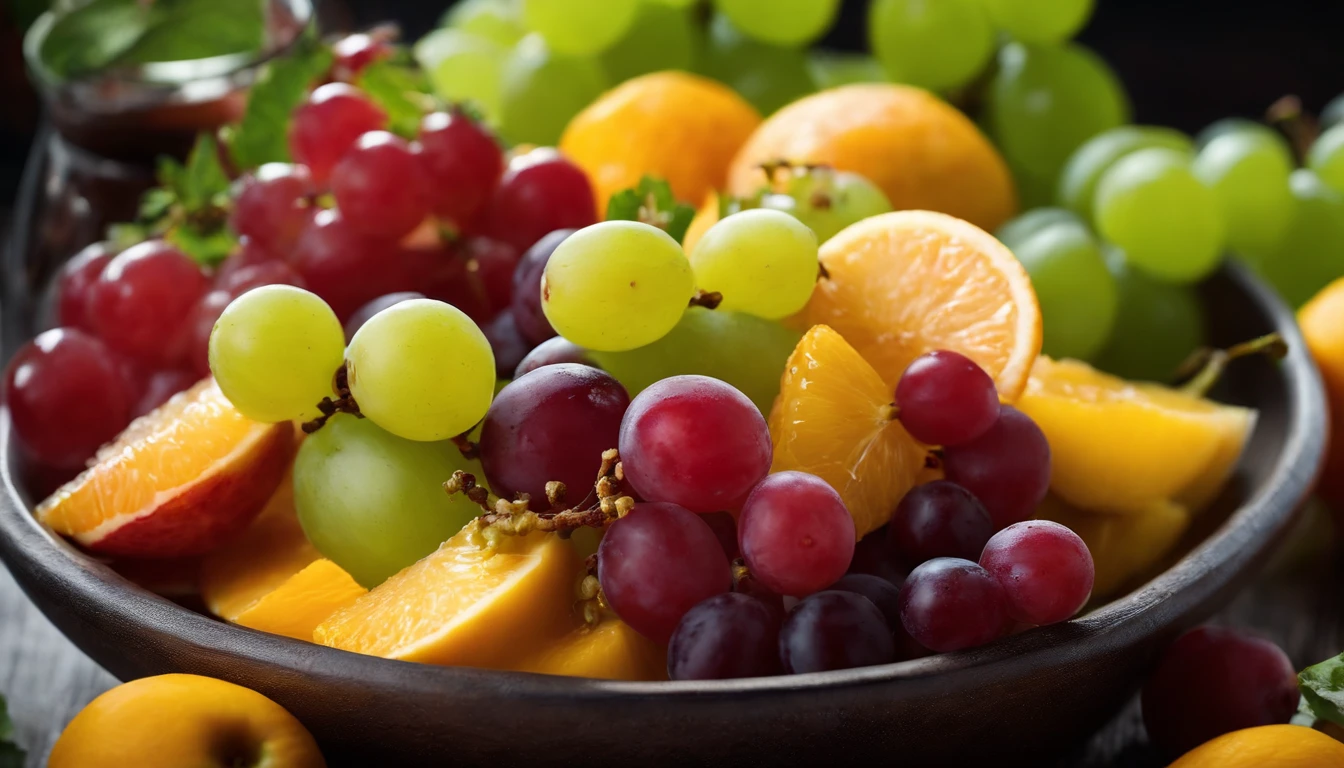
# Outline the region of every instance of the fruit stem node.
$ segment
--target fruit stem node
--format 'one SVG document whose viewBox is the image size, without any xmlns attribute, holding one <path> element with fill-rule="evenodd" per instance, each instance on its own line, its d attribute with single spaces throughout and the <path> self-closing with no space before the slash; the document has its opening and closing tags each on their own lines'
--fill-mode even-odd
<svg viewBox="0 0 1344 768">
<path fill-rule="evenodd" d="M 721 293 L 716 291 L 712 292 L 708 292 L 701 290 L 697 290 L 696 294 L 690 299 L 688 306 L 697 306 L 712 310 L 717 308 L 721 304 L 723 297 Z"/>
<path fill-rule="evenodd" d="M 1274 360 L 1282 359 L 1288 353 L 1288 345 L 1278 333 L 1272 333 L 1222 349 L 1203 347 L 1198 349 L 1178 368 L 1177 381 L 1186 380 L 1181 388 L 1185 393 L 1198 397 L 1204 397 L 1221 378 L 1227 367 L 1233 360 L 1253 356 L 1264 356 Z"/>
</svg>

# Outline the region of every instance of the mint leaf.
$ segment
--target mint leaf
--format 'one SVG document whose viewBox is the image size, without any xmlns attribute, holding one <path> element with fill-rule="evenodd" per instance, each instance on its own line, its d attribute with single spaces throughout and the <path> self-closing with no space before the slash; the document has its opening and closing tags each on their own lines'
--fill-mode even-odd
<svg viewBox="0 0 1344 768">
<path fill-rule="evenodd" d="M 187 220 L 173 226 L 164 233 L 164 238 L 200 264 L 213 267 L 223 261 L 238 245 L 237 239 L 227 227 L 217 225 L 203 224 Z"/>
<path fill-rule="evenodd" d="M 649 176 L 644 176 L 635 188 L 623 190 L 610 197 L 606 213 L 606 220 L 627 220 L 643 222 L 663 229 L 679 243 L 683 241 L 686 231 L 695 215 L 695 209 L 676 200 L 667 181 Z"/>
<path fill-rule="evenodd" d="M 1307 668 L 1298 675 L 1299 688 L 1305 700 L 1305 704 L 1317 718 L 1344 726 L 1344 654 Z"/>
<path fill-rule="evenodd" d="M 330 68 L 332 60 L 331 52 L 312 38 L 304 38 L 290 55 L 268 63 L 249 92 L 247 108 L 241 122 L 229 132 L 228 146 L 235 165 L 241 169 L 252 169 L 268 162 L 287 162 L 291 160 L 288 148 L 287 133 L 292 112 L 304 100 L 312 83 Z"/>
<path fill-rule="evenodd" d="M 406 138 L 413 138 L 417 135 L 421 119 L 425 113 L 435 108 L 435 101 L 431 94 L 427 79 L 421 70 L 391 61 L 377 61 L 365 67 L 358 76 L 356 85 L 362 90 L 388 114 L 390 130 Z"/>
<path fill-rule="evenodd" d="M 40 53 L 41 59 L 54 74 L 62 78 L 73 78 L 104 68 L 133 47 L 157 21 L 158 12 L 153 4 L 146 4 L 132 0 L 93 0 L 86 5 L 61 16 L 54 22 L 41 46 Z"/>
<path fill-rule="evenodd" d="M 133 45 L 115 60 L 116 65 L 127 65 L 196 59 L 259 50 L 263 43 L 265 28 L 262 0 L 155 0 L 151 4 L 157 13 L 153 24 Z"/>
<path fill-rule="evenodd" d="M 14 743 L 14 727 L 7 709 L 7 704 L 4 697 L 0 695 L 0 768 L 23 768 L 26 753 Z"/>
<path fill-rule="evenodd" d="M 112 225 L 107 236 L 119 248 L 125 248 L 150 238 L 163 237 L 203 266 L 214 266 L 230 254 L 237 246 L 237 239 L 227 226 L 230 204 L 229 192 L 231 181 L 220 159 L 218 144 L 210 134 L 200 134 L 184 165 L 169 157 L 160 158 L 157 174 L 160 186 L 146 191 L 142 197 L 136 222 Z"/>
</svg>

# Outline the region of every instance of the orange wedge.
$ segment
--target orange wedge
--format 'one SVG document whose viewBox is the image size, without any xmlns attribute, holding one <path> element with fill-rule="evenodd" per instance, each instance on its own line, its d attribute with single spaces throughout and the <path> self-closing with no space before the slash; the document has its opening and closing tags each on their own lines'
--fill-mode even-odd
<svg viewBox="0 0 1344 768">
<path fill-rule="evenodd" d="M 346 572 L 330 560 L 320 559 L 311 563 L 255 602 L 233 619 L 236 624 L 305 641 L 311 641 L 316 628 L 338 610 L 351 604 L 367 591 Z"/>
<path fill-rule="evenodd" d="M 903 495 L 917 483 L 924 471 L 927 449 L 916 442 L 892 416 L 893 390 L 841 335 L 827 326 L 817 325 L 804 335 L 787 363 L 769 423 L 774 449 L 771 471 L 798 470 L 822 477 L 839 493 L 853 518 L 859 538 L 887 523 Z"/>
<path fill-rule="evenodd" d="M 533 653 L 538 643 L 562 637 L 574 627 L 575 586 L 582 567 L 574 548 L 555 534 L 534 533 L 524 537 L 505 537 L 497 550 L 478 547 L 475 521 L 429 556 L 408 567 L 323 622 L 313 634 L 316 642 L 353 652 L 424 663 L 508 669 Z"/>
<path fill-rule="evenodd" d="M 640 681 L 667 680 L 666 650 L 636 632 L 621 620 L 612 617 L 604 619 L 594 627 L 580 627 L 542 650 L 539 655 L 520 664 L 518 670 L 556 675 L 602 679 Z"/>
<path fill-rule="evenodd" d="M 168 558 L 202 554 L 226 542 L 249 524 L 277 488 L 295 451 L 295 431 L 289 423 L 264 424 L 250 420 L 236 410 L 211 379 L 206 379 L 130 425 L 116 441 L 99 450 L 91 467 L 37 506 L 37 519 L 92 551 L 137 557 Z"/>
<path fill-rule="evenodd" d="M 1028 275 L 1012 253 L 995 238 L 974 225 L 948 215 L 923 211 L 899 211 L 868 218 L 844 230 L 822 245 L 819 258 L 829 277 L 820 280 L 811 300 L 798 318 L 805 326 L 825 324 L 835 329 L 875 368 L 889 389 L 894 388 L 908 364 L 921 354 L 938 349 L 955 350 L 973 359 L 995 379 L 1001 399 L 1011 402 L 1022 392 L 1043 340 L 1039 306 Z"/>
</svg>

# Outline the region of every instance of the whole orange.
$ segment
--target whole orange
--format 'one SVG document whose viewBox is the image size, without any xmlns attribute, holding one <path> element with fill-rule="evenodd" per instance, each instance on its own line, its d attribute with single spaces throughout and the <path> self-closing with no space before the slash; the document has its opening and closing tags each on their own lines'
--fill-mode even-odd
<svg viewBox="0 0 1344 768">
<path fill-rule="evenodd" d="M 1169 768 L 1287 768 L 1333 768 L 1344 765 L 1344 745 L 1321 732 L 1299 725 L 1269 725 L 1235 731 L 1212 740 L 1194 749 L 1172 764 Z"/>
<path fill-rule="evenodd" d="M 1340 278 L 1323 289 L 1298 311 L 1298 320 L 1308 347 L 1322 374 L 1329 404 L 1331 429 L 1328 433 L 1329 447 L 1318 490 L 1328 503 L 1344 511 L 1344 278 Z"/>
<path fill-rule="evenodd" d="M 863 175 L 883 189 L 895 210 L 918 209 L 948 213 L 992 232 L 1017 212 L 1017 198 L 1012 178 L 1002 157 L 966 116 L 931 93 L 915 87 L 893 84 L 854 84 L 828 90 L 803 98 L 780 110 L 763 123 L 740 150 L 729 171 L 727 192 L 741 196 L 751 195 L 767 183 L 759 164 L 781 160 L 802 164 L 822 164 Z"/>
<path fill-rule="evenodd" d="M 559 149 L 588 173 L 593 185 L 599 212 L 604 212 L 610 195 L 636 185 L 644 174 L 666 179 L 678 199 L 699 205 L 707 193 L 724 185 L 730 161 L 760 122 L 760 115 L 742 97 L 718 82 L 683 72 L 665 71 L 634 78 L 605 93 L 572 119 L 561 138 Z"/>
<path fill-rule="evenodd" d="M 325 762 L 312 736 L 297 719 L 275 702 L 255 691 L 213 678 L 182 674 L 170 674 L 136 680 L 109 690 L 92 701 L 67 726 L 51 751 L 47 768 L 177 768 L 181 766 L 237 768 L 324 768 Z"/>
</svg>

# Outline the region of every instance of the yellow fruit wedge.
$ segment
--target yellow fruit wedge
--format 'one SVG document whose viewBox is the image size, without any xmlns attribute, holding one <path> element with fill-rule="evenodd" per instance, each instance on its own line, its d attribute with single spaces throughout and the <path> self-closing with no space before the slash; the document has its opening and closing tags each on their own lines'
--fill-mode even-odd
<svg viewBox="0 0 1344 768">
<path fill-rule="evenodd" d="M 823 477 L 840 495 L 854 520 L 859 538 L 887 523 L 900 500 L 923 474 L 927 449 L 916 442 L 892 415 L 893 392 L 878 374 L 840 334 L 825 325 L 815 326 L 803 336 L 787 363 L 768 424 L 775 449 L 771 471 L 797 470 Z"/>
<path fill-rule="evenodd" d="M 1093 513 L 1138 514 L 1165 500 L 1176 499 L 1196 510 L 1211 501 L 1233 470 L 1255 422 L 1256 411 L 1220 404 L 1156 384 L 1128 382 L 1072 360 L 1055 361 L 1041 356 L 1034 367 L 1026 389 L 1016 405 L 1043 430 L 1052 448 L 1052 491 L 1070 504 Z"/>
<path fill-rule="evenodd" d="M 613 680 L 650 681 L 667 679 L 666 649 L 640 635 L 618 618 L 606 618 L 594 627 L 579 627 L 518 666 L 518 670 L 547 674 Z"/>
<path fill-rule="evenodd" d="M 555 534 L 535 533 L 522 537 L 506 536 L 496 551 L 481 548 L 473 535 L 477 525 L 474 521 L 430 555 L 408 567 L 323 622 L 314 632 L 314 641 L 333 647 L 374 656 L 426 663 L 509 669 L 533 651 L 540 638 L 560 638 L 573 627 L 576 582 L 582 566 L 574 548 Z"/>
<path fill-rule="evenodd" d="M 1038 517 L 1060 523 L 1070 528 L 1082 538 L 1091 552 L 1096 569 L 1093 596 L 1094 601 L 1110 599 L 1122 589 L 1152 575 L 1153 570 L 1171 553 L 1190 525 L 1191 515 L 1185 507 L 1170 501 L 1160 501 L 1137 513 L 1126 515 L 1097 515 L 1075 509 L 1056 497 L 1046 497 L 1038 511 Z"/>
<path fill-rule="evenodd" d="M 367 591 L 346 572 L 330 560 L 320 558 L 299 571 L 234 618 L 234 623 L 254 629 L 311 642 L 315 628 L 336 611 L 351 604 Z"/>
</svg>

